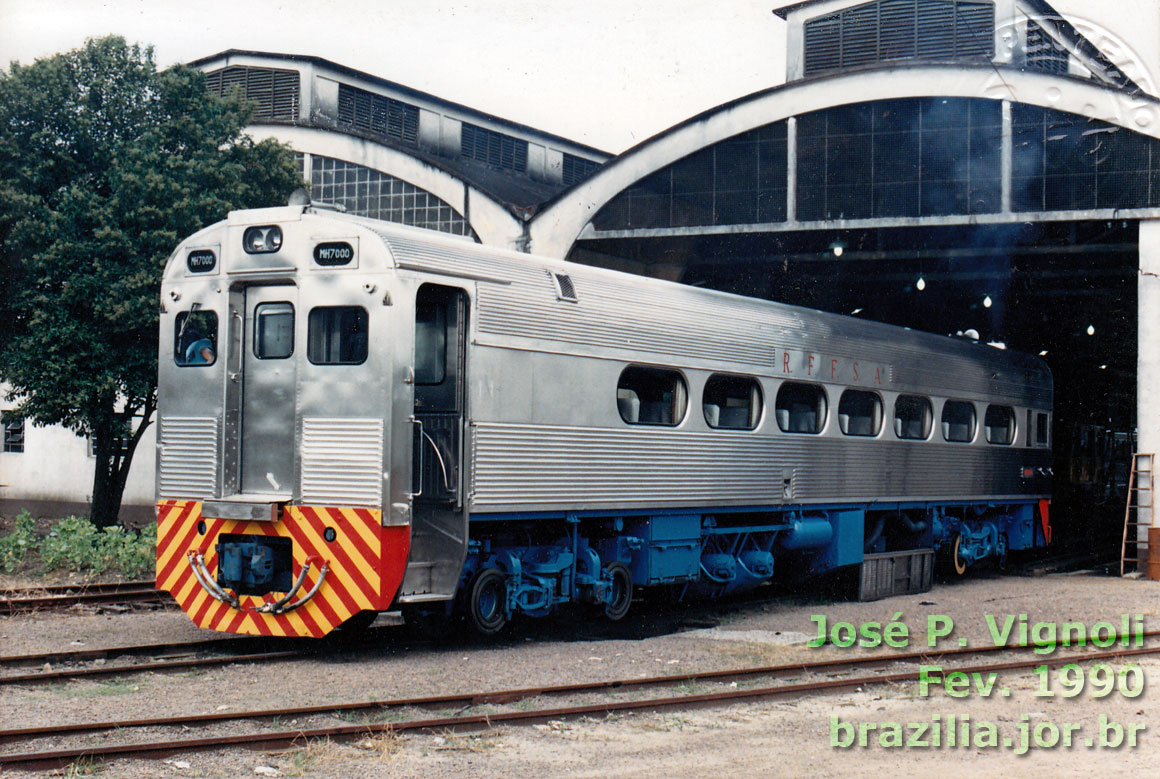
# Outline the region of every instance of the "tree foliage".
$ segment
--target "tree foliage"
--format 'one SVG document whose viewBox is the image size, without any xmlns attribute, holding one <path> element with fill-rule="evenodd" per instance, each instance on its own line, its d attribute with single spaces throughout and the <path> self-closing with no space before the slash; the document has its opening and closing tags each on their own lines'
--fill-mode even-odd
<svg viewBox="0 0 1160 779">
<path fill-rule="evenodd" d="M 270 140 L 257 143 L 243 132 L 251 111 L 237 94 L 224 99 L 206 92 L 204 74 L 180 65 L 159 72 L 151 49 L 110 37 L 87 41 L 82 48 L 0 73 L 0 306 L 0 375 L 19 404 L 18 413 L 40 424 L 61 424 L 93 439 L 96 458 L 92 517 L 99 526 L 115 522 L 132 454 L 155 409 L 159 281 L 166 260 L 178 241 L 236 209 L 285 204 L 287 195 L 302 182 L 291 150 Z"/>
</svg>

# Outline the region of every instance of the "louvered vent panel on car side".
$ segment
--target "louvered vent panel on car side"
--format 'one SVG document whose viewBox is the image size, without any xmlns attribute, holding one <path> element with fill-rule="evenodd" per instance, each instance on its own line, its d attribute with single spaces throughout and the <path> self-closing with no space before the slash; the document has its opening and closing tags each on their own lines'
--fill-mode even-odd
<svg viewBox="0 0 1160 779">
<path fill-rule="evenodd" d="M 303 422 L 301 461 L 301 490 L 303 502 L 345 506 L 377 506 L 381 503 L 382 493 L 383 423 L 381 419 L 337 418 L 306 418 Z"/>
<path fill-rule="evenodd" d="M 163 417 L 160 422 L 159 498 L 211 498 L 216 496 L 218 465 L 218 421 L 213 418 L 187 417 Z"/>
</svg>

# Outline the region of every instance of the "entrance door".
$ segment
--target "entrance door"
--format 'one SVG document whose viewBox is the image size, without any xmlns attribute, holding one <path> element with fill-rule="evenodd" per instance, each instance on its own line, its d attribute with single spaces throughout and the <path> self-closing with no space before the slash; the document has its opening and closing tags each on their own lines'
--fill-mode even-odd
<svg viewBox="0 0 1160 779">
<path fill-rule="evenodd" d="M 408 568 L 410 591 L 451 596 L 457 586 L 467 544 L 466 517 L 463 507 L 462 447 L 465 410 L 467 299 L 463 290 L 425 283 L 418 291 L 416 302 L 414 372 L 414 420 L 412 491 L 413 495 L 412 560 L 419 563 Z"/>
<path fill-rule="evenodd" d="M 294 431 L 296 387 L 296 352 L 301 346 L 295 343 L 296 289 L 293 285 L 246 288 L 242 379 L 240 484 L 242 494 L 260 493 L 290 496 L 294 487 L 295 450 Z"/>
</svg>

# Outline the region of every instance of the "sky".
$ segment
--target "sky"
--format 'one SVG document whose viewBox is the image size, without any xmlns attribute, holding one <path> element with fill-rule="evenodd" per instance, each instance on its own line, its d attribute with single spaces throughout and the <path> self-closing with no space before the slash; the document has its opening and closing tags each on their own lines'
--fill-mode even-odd
<svg viewBox="0 0 1160 779">
<path fill-rule="evenodd" d="M 0 66 L 32 60 L 81 46 L 86 38 L 116 33 L 131 41 L 154 45 L 159 65 L 186 62 L 231 48 L 317 56 L 512 120 L 617 153 L 705 109 L 785 81 L 785 22 L 771 12 L 789 0 L 459 0 L 455 2 L 397 0 L 129 0 L 0 0 Z M 1153 74 L 1141 83 L 1160 84 L 1160 4 L 1155 0 L 1056 0 L 1054 6 L 1113 55 L 1113 60 L 1137 77 L 1142 66 Z"/>
</svg>

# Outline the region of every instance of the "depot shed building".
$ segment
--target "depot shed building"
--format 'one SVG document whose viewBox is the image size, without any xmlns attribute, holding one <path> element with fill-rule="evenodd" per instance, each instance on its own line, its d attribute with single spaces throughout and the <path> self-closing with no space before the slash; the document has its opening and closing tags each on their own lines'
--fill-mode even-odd
<svg viewBox="0 0 1160 779">
<path fill-rule="evenodd" d="M 353 213 L 464 235 L 481 242 L 944 333 L 974 328 L 982 339 L 1045 356 L 1056 378 L 1057 504 L 1078 516 L 1123 490 L 1125 453 L 1160 449 L 1160 425 L 1150 393 L 1160 382 L 1142 341 L 1160 329 L 1147 273 L 1160 268 L 1160 103 L 1144 66 L 1099 50 L 1106 38 L 1065 20 L 1043 0 L 810 0 L 772 9 L 787 31 L 785 83 L 705 111 L 616 156 L 315 57 L 230 50 L 195 62 L 220 94 L 236 88 L 256 104 L 250 133 L 287 142 L 298 152 L 314 200 L 338 203 Z M 133 474 L 135 503 L 152 501 L 152 463 L 145 448 Z M 5 453 L 3 497 L 12 502 L 25 485 L 14 485 Z M 35 444 L 36 428 L 24 432 L 25 454 Z M 1133 442 L 1139 399 L 1139 443 Z"/>
</svg>

